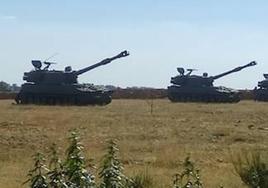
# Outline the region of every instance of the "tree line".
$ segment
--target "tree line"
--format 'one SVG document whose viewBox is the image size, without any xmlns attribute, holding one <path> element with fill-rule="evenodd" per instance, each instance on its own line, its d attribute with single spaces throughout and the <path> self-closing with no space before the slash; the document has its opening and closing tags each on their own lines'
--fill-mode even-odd
<svg viewBox="0 0 268 188">
<path fill-rule="evenodd" d="M 16 84 L 9 84 L 3 81 L 0 81 L 0 92 L 16 92 L 20 90 L 20 87 Z"/>
</svg>

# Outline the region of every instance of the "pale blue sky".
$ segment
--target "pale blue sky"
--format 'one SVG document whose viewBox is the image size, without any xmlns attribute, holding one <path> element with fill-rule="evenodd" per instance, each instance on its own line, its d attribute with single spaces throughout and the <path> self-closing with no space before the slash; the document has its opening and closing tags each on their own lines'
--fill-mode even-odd
<svg viewBox="0 0 268 188">
<path fill-rule="evenodd" d="M 258 80 L 262 80 L 262 74 L 268 71 L 268 2 L 261 0 L 225 0 L 221 1 L 203 0 L 168 0 L 164 1 L 142 0 L 129 1 L 115 0 L 106 1 L 102 0 L 95 1 L 84 0 L 52 0 L 41 1 L 35 0 L 0 1 L 0 60 L 1 64 L 0 79 L 8 82 L 21 84 L 23 72 L 31 70 L 31 59 L 44 59 L 57 52 L 57 56 L 52 59 L 58 63 L 53 69 L 64 69 L 65 66 L 70 65 L 75 69 L 79 69 L 99 61 L 106 57 L 112 56 L 126 49 L 130 51 L 131 56 L 119 60 L 111 64 L 89 72 L 80 77 L 80 82 L 85 82 L 99 84 L 110 84 L 123 87 L 130 86 L 165 87 L 169 85 L 170 77 L 177 74 L 176 67 L 197 68 L 200 75 L 204 72 L 214 75 L 255 60 L 259 65 L 221 79 L 215 82 L 215 85 L 222 85 L 235 88 L 252 88 L 256 85 Z"/>
</svg>

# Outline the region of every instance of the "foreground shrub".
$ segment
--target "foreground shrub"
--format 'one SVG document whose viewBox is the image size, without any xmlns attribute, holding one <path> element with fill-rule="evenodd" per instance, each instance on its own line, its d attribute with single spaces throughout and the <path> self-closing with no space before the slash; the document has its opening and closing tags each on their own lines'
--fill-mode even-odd
<svg viewBox="0 0 268 188">
<path fill-rule="evenodd" d="M 261 155 L 259 151 L 252 152 L 242 151 L 234 157 L 233 155 L 232 160 L 232 162 L 235 169 L 235 170 L 240 177 L 241 179 L 248 187 L 253 188 L 268 188 L 268 170 L 267 161 L 263 161 L 261 158 Z"/>
<path fill-rule="evenodd" d="M 31 188 L 47 188 L 48 186 L 48 184 L 46 174 L 49 171 L 45 164 L 45 158 L 42 153 L 38 153 L 33 156 L 34 160 L 34 168 L 31 170 L 29 172 L 27 176 L 30 178 L 24 182 L 24 184 L 29 183 Z"/>
<path fill-rule="evenodd" d="M 134 188 L 153 188 L 154 186 L 154 180 L 153 175 L 152 177 L 148 171 L 148 169 L 147 169 L 143 172 L 141 172 L 137 174 L 132 178 L 132 182 L 131 186 Z"/>
<path fill-rule="evenodd" d="M 84 157 L 82 151 L 84 148 L 81 142 L 80 143 L 80 138 L 77 131 L 72 131 L 70 136 L 69 139 L 69 146 L 66 151 L 66 156 L 67 156 L 66 160 L 64 164 L 65 172 L 67 179 L 68 183 L 66 183 L 70 186 L 85 188 L 91 188 L 95 187 L 95 184 L 94 177 L 86 168 L 86 162 Z"/>
<path fill-rule="evenodd" d="M 47 174 L 49 180 L 49 184 L 51 188 L 68 188 L 67 181 L 65 174 L 65 170 L 63 165 L 59 157 L 57 149 L 55 144 L 53 144 L 51 148 L 49 149 L 51 149 L 49 167 L 51 169 Z"/>
<path fill-rule="evenodd" d="M 199 170 L 195 168 L 194 162 L 190 161 L 190 157 L 187 157 L 184 162 L 183 165 L 184 170 L 183 171 L 182 173 L 179 173 L 175 175 L 175 179 L 173 181 L 173 188 L 203 188 L 202 183 L 200 179 Z"/>
<path fill-rule="evenodd" d="M 160 187 L 155 184 L 153 176 L 149 175 L 148 170 L 139 173 L 132 178 L 128 178 L 123 172 L 123 165 L 119 159 L 119 150 L 115 142 L 111 141 L 108 143 L 107 152 L 103 157 L 99 173 L 99 184 L 95 183 L 95 177 L 88 169 L 88 165 L 83 153 L 84 148 L 81 142 L 77 131 L 72 131 L 69 138 L 69 145 L 66 150 L 65 155 L 66 155 L 65 160 L 61 160 L 58 153 L 58 150 L 54 144 L 50 149 L 49 162 L 49 168 L 45 165 L 46 160 L 43 154 L 39 153 L 33 156 L 34 162 L 33 168 L 28 173 L 28 178 L 24 184 L 29 184 L 29 187 L 34 188 L 151 188 Z M 239 175 L 242 181 L 250 188 L 268 188 L 268 171 L 267 160 L 266 164 L 261 157 L 260 152 L 244 152 L 232 158 L 232 162 L 236 171 Z M 188 156 L 183 163 L 183 169 L 181 173 L 177 173 L 174 178 L 172 188 L 203 188 L 203 185 L 200 179 L 199 171 Z"/>
<path fill-rule="evenodd" d="M 111 140 L 108 144 L 107 152 L 108 153 L 104 155 L 101 166 L 101 170 L 99 174 L 99 176 L 102 180 L 101 185 L 100 183 L 100 188 L 122 188 L 126 187 L 127 182 L 127 178 L 126 177 L 123 173 L 123 167 L 119 159 L 118 158 L 117 154 L 119 150 L 115 142 Z"/>
<path fill-rule="evenodd" d="M 51 148 L 50 158 L 49 165 L 50 169 L 47 168 L 45 164 L 45 158 L 42 154 L 38 153 L 34 156 L 34 161 L 35 161 L 33 169 L 29 171 L 28 175 L 29 179 L 24 183 L 30 183 L 30 188 L 96 188 L 94 177 L 89 171 L 86 167 L 86 161 L 83 155 L 83 145 L 81 144 L 79 135 L 77 131 L 72 131 L 69 140 L 69 146 L 66 151 L 66 158 L 64 162 L 61 161 L 58 154 L 56 146 L 54 144 Z"/>
<path fill-rule="evenodd" d="M 87 168 L 86 160 L 83 155 L 83 151 L 84 147 L 80 141 L 79 135 L 77 131 L 72 131 L 69 138 L 69 145 L 65 152 L 66 158 L 63 163 L 59 157 L 58 151 L 55 144 L 50 148 L 49 163 L 49 170 L 45 164 L 45 157 L 41 153 L 37 153 L 34 157 L 34 168 L 29 171 L 28 175 L 29 179 L 23 184 L 30 183 L 30 188 L 98 188 L 133 188 L 133 182 L 123 174 L 123 166 L 118 157 L 119 150 L 115 142 L 111 141 L 108 143 L 107 152 L 103 157 L 99 175 L 101 181 L 99 186 L 96 185 L 94 176 Z"/>
</svg>

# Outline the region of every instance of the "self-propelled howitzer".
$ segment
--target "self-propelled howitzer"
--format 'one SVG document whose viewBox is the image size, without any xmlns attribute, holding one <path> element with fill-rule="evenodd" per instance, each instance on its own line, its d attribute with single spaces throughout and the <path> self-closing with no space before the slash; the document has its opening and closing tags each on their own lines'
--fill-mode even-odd
<svg viewBox="0 0 268 188">
<path fill-rule="evenodd" d="M 55 63 L 47 62 L 42 62 L 38 60 L 33 60 L 32 63 L 35 69 L 35 70 L 29 72 L 25 72 L 23 77 L 23 81 L 24 80 L 31 83 L 44 84 L 74 84 L 78 83 L 78 79 L 77 81 L 78 76 L 82 74 L 92 70 L 100 66 L 108 64 L 112 62 L 113 60 L 124 57 L 129 55 L 127 51 L 124 51 L 119 54 L 113 57 L 104 59 L 102 61 L 82 69 L 75 71 L 73 71 L 71 67 L 67 66 L 64 71 L 56 70 L 49 70 L 50 65 Z M 43 64 L 47 65 L 42 69 L 42 64 Z"/>
<path fill-rule="evenodd" d="M 235 72 L 241 71 L 242 69 L 256 65 L 255 60 L 243 66 L 240 66 L 236 68 L 226 72 L 213 76 L 209 76 L 204 72 L 202 76 L 198 75 L 190 75 L 195 69 L 187 69 L 188 72 L 185 75 L 183 67 L 177 69 L 180 75 L 171 78 L 172 85 L 168 87 L 168 98 L 173 102 L 180 102 L 180 101 L 184 102 L 190 101 L 195 102 L 238 102 L 240 99 L 239 92 L 235 90 L 221 86 L 217 87 L 213 86 L 214 79 L 215 80 Z"/>
<path fill-rule="evenodd" d="M 258 86 L 254 88 L 254 99 L 257 101 L 264 101 L 268 102 L 268 74 L 263 74 L 263 75 L 265 79 L 261 81 L 258 82 Z"/>
<path fill-rule="evenodd" d="M 100 66 L 105 65 L 110 63 L 114 60 L 120 58 L 128 56 L 130 54 L 126 51 L 124 51 L 119 54 L 113 57 L 104 59 L 100 62 L 79 70 L 73 71 L 71 67 L 67 66 L 64 71 L 58 70 L 49 70 L 50 65 L 55 63 L 47 62 L 42 62 L 38 60 L 33 60 L 32 63 L 35 69 L 29 72 L 25 72 L 23 78 L 27 82 L 22 85 L 21 91 L 18 94 L 15 100 L 19 104 L 64 104 L 83 105 L 92 104 L 103 105 L 107 104 L 111 102 L 111 96 L 112 92 L 111 90 L 101 86 L 96 86 L 92 84 L 78 84 L 78 76 L 89 71 L 94 69 Z M 47 65 L 42 69 L 42 64 Z"/>
</svg>

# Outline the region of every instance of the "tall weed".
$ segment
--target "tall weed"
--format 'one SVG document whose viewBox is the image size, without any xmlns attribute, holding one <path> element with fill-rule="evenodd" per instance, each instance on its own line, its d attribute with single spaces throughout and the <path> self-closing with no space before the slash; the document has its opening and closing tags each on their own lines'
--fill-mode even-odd
<svg viewBox="0 0 268 188">
<path fill-rule="evenodd" d="M 253 151 L 249 152 L 244 150 L 234 156 L 232 156 L 232 162 L 236 172 L 240 177 L 243 182 L 250 188 L 268 188 L 268 168 L 267 163 L 268 161 L 264 161 L 261 157 L 261 155 L 259 151 Z"/>
</svg>

